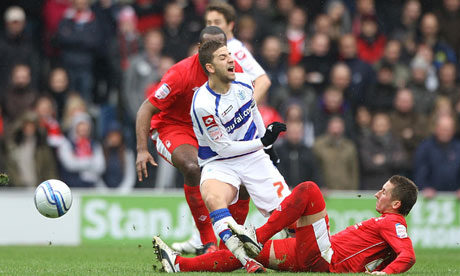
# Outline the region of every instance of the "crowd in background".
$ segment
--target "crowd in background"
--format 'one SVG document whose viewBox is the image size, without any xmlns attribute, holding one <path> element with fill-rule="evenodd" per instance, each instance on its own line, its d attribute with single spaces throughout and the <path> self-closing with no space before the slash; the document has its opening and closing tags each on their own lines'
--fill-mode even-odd
<svg viewBox="0 0 460 276">
<path fill-rule="evenodd" d="M 291 187 L 305 180 L 314 180 L 325 189 L 352 189 L 377 190 L 393 173 L 411 177 L 427 197 L 433 197 L 437 191 L 456 191 L 460 199 L 460 142 L 457 124 L 460 117 L 459 55 L 460 51 L 460 0 L 427 1 L 411 0 L 235 0 L 230 2 L 238 12 L 234 34 L 253 54 L 271 79 L 272 84 L 264 100 L 258 106 L 265 121 L 283 120 L 289 128 L 275 146 L 282 162 L 277 165 Z M 72 187 L 107 187 L 127 191 L 135 187 L 156 187 L 178 175 L 156 178 L 157 168 L 151 167 L 147 181 L 137 183 L 135 173 L 135 120 L 137 110 L 146 97 L 146 88 L 155 84 L 174 63 L 197 52 L 197 38 L 204 25 L 203 15 L 209 0 L 35 0 L 1 1 L 0 11 L 3 16 L 0 38 L 0 157 L 0 170 L 9 174 L 11 186 L 35 186 L 45 179 L 60 178 Z"/>
</svg>

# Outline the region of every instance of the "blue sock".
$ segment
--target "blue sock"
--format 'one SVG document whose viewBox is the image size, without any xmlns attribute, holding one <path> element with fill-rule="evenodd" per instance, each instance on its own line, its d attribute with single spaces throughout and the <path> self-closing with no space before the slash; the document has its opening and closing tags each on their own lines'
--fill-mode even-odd
<svg viewBox="0 0 460 276">
<path fill-rule="evenodd" d="M 227 223 L 230 219 L 230 221 L 234 221 L 228 208 L 223 208 L 211 212 L 210 217 L 212 221 L 214 230 L 218 234 L 222 241 L 226 242 L 228 238 L 230 238 L 232 234 L 231 230 L 228 227 Z"/>
</svg>

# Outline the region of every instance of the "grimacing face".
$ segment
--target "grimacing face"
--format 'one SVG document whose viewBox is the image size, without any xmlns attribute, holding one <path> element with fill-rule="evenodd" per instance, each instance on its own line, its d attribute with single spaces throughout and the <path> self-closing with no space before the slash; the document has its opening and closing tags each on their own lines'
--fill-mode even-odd
<svg viewBox="0 0 460 276">
<path fill-rule="evenodd" d="M 213 60 L 211 64 L 215 72 L 212 72 L 208 69 L 209 72 L 214 73 L 216 77 L 220 79 L 223 82 L 229 82 L 235 80 L 234 61 L 231 55 L 226 46 L 223 46 L 215 51 L 213 54 Z"/>
</svg>

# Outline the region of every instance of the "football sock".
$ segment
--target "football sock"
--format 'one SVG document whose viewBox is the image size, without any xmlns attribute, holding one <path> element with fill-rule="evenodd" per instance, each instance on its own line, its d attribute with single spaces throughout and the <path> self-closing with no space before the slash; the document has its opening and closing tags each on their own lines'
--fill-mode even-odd
<svg viewBox="0 0 460 276">
<path fill-rule="evenodd" d="M 307 182 L 303 182 L 295 187 L 290 195 L 283 200 L 279 207 L 274 210 L 266 223 L 255 231 L 259 242 L 264 243 L 281 230 L 295 222 L 299 218 L 303 216 L 315 214 L 321 211 L 325 208 L 325 202 L 320 190 L 314 182 L 309 181 Z"/>
<path fill-rule="evenodd" d="M 200 234 L 202 244 L 212 243 L 217 244 L 217 240 L 215 236 L 214 232 L 209 215 L 209 213 L 202 198 L 199 186 L 193 187 L 185 184 L 184 187 L 185 197 L 192 214 L 196 226 Z"/>
<path fill-rule="evenodd" d="M 233 217 L 237 224 L 244 225 L 244 223 L 247 217 L 249 211 L 249 207 L 250 199 L 245 200 L 239 199 L 236 203 L 229 206 L 228 208 L 232 216 Z M 219 249 L 227 249 L 225 245 L 225 243 L 221 242 L 219 244 Z"/>
<path fill-rule="evenodd" d="M 220 250 L 205 254 L 190 258 L 179 256 L 176 257 L 176 264 L 178 264 L 181 272 L 199 271 L 222 272 L 230 272 L 242 267 L 241 262 L 228 250 Z"/>
<path fill-rule="evenodd" d="M 279 271 L 290 271 L 294 272 L 299 271 L 296 256 L 296 251 L 295 247 L 296 240 L 293 238 L 288 238 L 286 239 L 270 240 L 265 243 L 263 249 L 259 255 L 256 260 L 260 262 L 263 266 L 278 270 Z"/>
</svg>

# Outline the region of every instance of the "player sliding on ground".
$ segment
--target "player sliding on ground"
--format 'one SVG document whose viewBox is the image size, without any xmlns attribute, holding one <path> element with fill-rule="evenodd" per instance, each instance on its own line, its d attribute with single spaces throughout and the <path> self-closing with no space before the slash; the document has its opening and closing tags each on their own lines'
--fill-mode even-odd
<svg viewBox="0 0 460 276">
<path fill-rule="evenodd" d="M 382 216 L 357 223 L 334 235 L 329 236 L 328 218 L 323 197 L 315 182 L 304 182 L 298 185 L 271 215 L 267 223 L 254 231 L 241 225 L 231 225 L 233 235 L 241 238 L 241 244 L 250 256 L 257 256 L 256 260 L 265 266 L 279 271 L 308 272 L 333 272 L 337 273 L 352 272 L 363 272 L 378 275 L 401 273 L 410 269 L 415 262 L 415 255 L 411 241 L 407 233 L 407 226 L 405 218 L 409 213 L 416 201 L 418 192 L 416 185 L 406 177 L 400 176 L 392 176 L 375 195 L 377 199 L 376 209 Z M 159 237 L 154 237 L 153 241 L 157 256 L 161 261 L 165 272 L 203 271 L 224 272 L 232 271 L 242 266 L 228 250 L 221 250 L 192 258 L 187 258 L 176 255 Z M 268 240 L 282 228 L 296 221 L 296 238 L 277 240 Z M 262 250 L 258 251 L 259 246 L 252 246 L 255 244 L 264 245 Z"/>
</svg>

